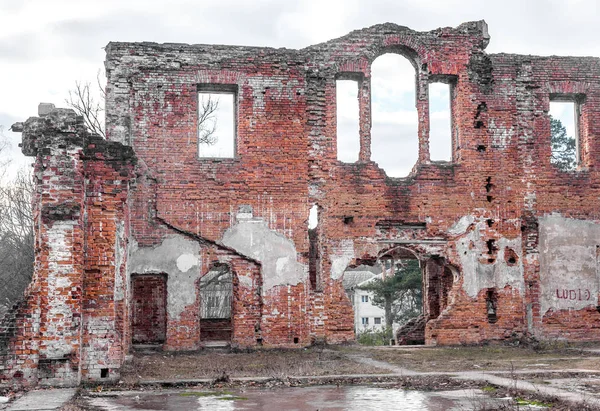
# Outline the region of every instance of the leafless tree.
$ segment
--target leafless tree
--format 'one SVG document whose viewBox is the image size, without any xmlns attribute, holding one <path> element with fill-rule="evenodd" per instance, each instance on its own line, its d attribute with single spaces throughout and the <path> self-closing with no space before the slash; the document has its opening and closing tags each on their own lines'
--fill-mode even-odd
<svg viewBox="0 0 600 411">
<path fill-rule="evenodd" d="M 31 280 L 33 272 L 34 252 L 34 239 L 32 209 L 31 201 L 34 187 L 31 174 L 22 169 L 14 178 L 9 179 L 6 172 L 9 164 L 7 160 L 0 165 L 0 217 L 0 305 L 9 306 L 18 300 Z M 0 133 L 0 151 L 6 149 L 7 141 Z"/>
<path fill-rule="evenodd" d="M 213 97 L 213 94 L 209 93 L 200 93 L 199 100 L 199 105 L 200 105 L 198 121 L 199 139 L 199 144 L 214 145 L 217 141 L 216 130 L 217 132 L 217 114 L 219 103 L 219 99 Z"/>
<path fill-rule="evenodd" d="M 90 90 L 90 82 L 83 83 L 76 81 L 74 90 L 69 90 L 69 96 L 65 101 L 68 106 L 75 110 L 77 114 L 83 117 L 85 124 L 91 133 L 99 135 L 105 138 L 104 120 L 102 114 L 104 110 L 105 90 L 100 81 L 100 71 L 97 76 L 97 83 L 100 94 L 100 100 L 95 100 Z"/>
<path fill-rule="evenodd" d="M 76 82 L 74 89 L 69 91 L 69 98 L 65 100 L 66 104 L 71 108 L 75 110 L 78 115 L 82 116 L 86 125 L 90 132 L 94 133 L 106 138 L 102 113 L 104 112 L 104 104 L 106 96 L 105 89 L 102 84 L 100 70 L 97 74 L 97 85 L 99 92 L 99 100 L 94 99 L 89 82 L 84 83 Z M 214 145 L 217 140 L 216 132 L 217 130 L 217 115 L 219 104 L 219 99 L 214 97 L 214 93 L 200 93 L 199 100 L 200 109 L 198 115 L 198 140 L 199 144 Z"/>
</svg>

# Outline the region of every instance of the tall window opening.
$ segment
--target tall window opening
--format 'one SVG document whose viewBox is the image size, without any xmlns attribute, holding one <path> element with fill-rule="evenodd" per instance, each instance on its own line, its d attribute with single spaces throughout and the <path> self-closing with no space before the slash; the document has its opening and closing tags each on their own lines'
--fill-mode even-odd
<svg viewBox="0 0 600 411">
<path fill-rule="evenodd" d="M 358 161 L 360 148 L 358 87 L 357 81 L 349 80 L 336 80 L 336 107 L 337 129 L 337 160 L 344 162 L 349 163 Z"/>
<path fill-rule="evenodd" d="M 311 290 L 322 290 L 319 272 L 320 272 L 320 246 L 318 226 L 319 224 L 319 213 L 318 206 L 314 203 L 309 212 L 308 227 L 309 249 L 309 278 Z"/>
<path fill-rule="evenodd" d="M 551 163 L 557 167 L 560 171 L 570 171 L 575 170 L 579 162 L 578 120 L 579 116 L 579 108 L 576 102 L 566 100 L 559 99 L 550 102 L 550 119 Z"/>
<path fill-rule="evenodd" d="M 198 155 L 202 158 L 231 158 L 235 157 L 236 146 L 235 142 L 236 130 L 236 94 L 234 90 L 230 88 L 220 90 L 208 86 L 199 88 L 198 97 L 198 121 L 197 125 L 198 137 Z"/>
<path fill-rule="evenodd" d="M 451 118 L 451 89 L 449 84 L 441 83 L 431 83 L 429 86 L 429 120 L 430 128 L 429 137 L 430 159 L 434 161 L 452 161 L 452 141 Z"/>
<path fill-rule="evenodd" d="M 407 58 L 397 54 L 385 54 L 375 59 L 371 67 L 371 95 L 372 129 L 371 158 L 391 177 L 404 177 L 408 175 L 418 159 L 418 119 L 415 88 L 416 81 L 415 70 Z"/>
</svg>

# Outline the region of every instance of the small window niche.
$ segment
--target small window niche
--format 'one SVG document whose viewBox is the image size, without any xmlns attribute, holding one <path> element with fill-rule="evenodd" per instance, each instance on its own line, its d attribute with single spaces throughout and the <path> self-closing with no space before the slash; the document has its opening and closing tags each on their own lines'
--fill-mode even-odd
<svg viewBox="0 0 600 411">
<path fill-rule="evenodd" d="M 206 85 L 199 87 L 198 96 L 198 121 L 197 125 L 198 137 L 198 154 L 200 158 L 234 158 L 236 154 L 236 114 L 237 110 L 236 103 L 236 86 L 222 86 Z"/>
<path fill-rule="evenodd" d="M 359 159 L 360 145 L 360 134 L 358 88 L 358 82 L 353 80 L 347 80 L 341 79 L 336 81 L 336 102 L 337 136 L 337 159 L 342 162 L 347 163 L 351 163 L 355 162 Z"/>
<path fill-rule="evenodd" d="M 567 96 L 551 96 L 549 115 L 550 115 L 550 133 L 551 155 L 550 161 L 558 170 L 567 172 L 576 170 L 580 162 L 579 135 L 579 105 L 575 97 Z"/>
<path fill-rule="evenodd" d="M 452 161 L 452 133 L 451 110 L 451 85 L 446 83 L 436 82 L 429 84 L 429 118 L 430 129 L 429 136 L 430 158 L 433 161 Z"/>
</svg>

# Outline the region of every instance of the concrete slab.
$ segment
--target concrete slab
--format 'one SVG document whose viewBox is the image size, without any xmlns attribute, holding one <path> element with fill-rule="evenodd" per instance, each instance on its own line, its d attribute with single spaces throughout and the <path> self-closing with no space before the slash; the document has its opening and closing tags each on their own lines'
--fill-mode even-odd
<svg viewBox="0 0 600 411">
<path fill-rule="evenodd" d="M 30 391 L 10 405 L 7 409 L 9 411 L 41 411 L 58 410 L 76 394 L 76 388 L 62 388 L 60 389 L 51 389 Z"/>
</svg>

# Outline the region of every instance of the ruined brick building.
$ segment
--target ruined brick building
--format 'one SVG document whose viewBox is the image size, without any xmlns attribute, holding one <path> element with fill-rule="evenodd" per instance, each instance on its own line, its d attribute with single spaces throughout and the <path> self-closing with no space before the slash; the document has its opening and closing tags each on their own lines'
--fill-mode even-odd
<svg viewBox="0 0 600 411">
<path fill-rule="evenodd" d="M 228 46 L 111 42 L 106 49 L 107 94 L 106 109 L 107 140 L 89 134 L 72 111 L 42 107 L 41 115 L 12 127 L 23 132 L 23 153 L 35 157 L 35 200 L 36 252 L 35 274 L 23 301 L 4 323 L 2 379 L 4 383 L 72 385 L 84 381 L 115 380 L 132 343 L 160 343 L 165 350 L 195 350 L 211 339 L 226 339 L 238 347 L 302 347 L 317 341 L 336 343 L 354 339 L 352 309 L 341 283 L 346 268 L 374 264 L 384 258 L 419 258 L 424 276 L 423 324 L 426 344 L 471 344 L 530 335 L 545 339 L 600 340 L 598 253 L 600 242 L 600 217 L 597 204 L 600 193 L 600 59 L 489 54 L 484 51 L 489 39 L 485 21 L 423 32 L 388 23 L 353 32 L 341 38 L 299 50 Z M 418 160 L 408 178 L 391 178 L 371 159 L 370 66 L 383 53 L 398 53 L 409 59 L 416 69 L 416 105 L 418 113 Z M 198 148 L 199 92 L 220 92 L 231 96 L 236 117 L 234 151 L 229 158 L 200 158 Z M 549 104 L 553 99 L 574 101 L 578 115 L 578 163 L 575 171 L 563 172 L 551 164 Z M 356 163 L 341 163 L 336 156 L 336 80 L 357 81 L 360 113 L 360 153 Z M 452 160 L 445 162 L 430 161 L 428 84 L 443 81 L 451 86 Z M 216 289 L 230 297 L 225 315 L 215 319 L 209 312 L 221 303 L 202 297 L 205 289 Z M 317 227 L 308 229 L 310 209 L 316 210 Z"/>
</svg>

